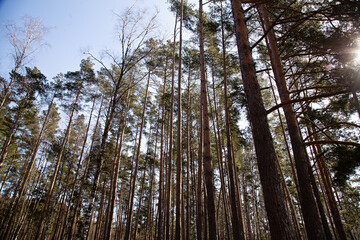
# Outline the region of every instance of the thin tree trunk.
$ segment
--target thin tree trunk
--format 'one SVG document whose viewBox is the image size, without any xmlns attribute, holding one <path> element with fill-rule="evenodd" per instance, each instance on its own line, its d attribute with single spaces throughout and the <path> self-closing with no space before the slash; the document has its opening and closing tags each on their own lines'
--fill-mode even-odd
<svg viewBox="0 0 360 240">
<path fill-rule="evenodd" d="M 128 93 L 127 99 L 127 103 L 124 115 L 123 120 L 122 130 L 120 136 L 120 142 L 119 144 L 117 140 L 116 153 L 114 159 L 111 188 L 110 190 L 111 192 L 109 195 L 109 202 L 106 220 L 105 229 L 105 239 L 110 239 L 111 237 L 111 231 L 113 215 L 115 206 L 115 202 L 117 189 L 117 181 L 119 174 L 120 162 L 122 150 L 123 140 L 126 128 L 128 111 L 129 111 L 129 100 L 130 90 Z M 119 126 L 119 130 L 120 132 L 120 128 Z"/>
<path fill-rule="evenodd" d="M 82 204 L 82 193 L 87 174 L 88 169 L 90 161 L 90 155 L 86 161 L 85 166 L 85 167 L 81 182 L 79 191 L 79 195 L 74 211 L 74 215 L 71 222 L 69 230 L 68 239 L 68 240 L 72 240 L 73 233 L 75 228 L 77 216 L 79 210 Z M 101 113 L 103 104 L 103 100 L 102 100 L 100 105 L 96 123 L 95 126 L 91 143 L 90 150 L 89 152 L 92 153 L 93 147 L 93 143 L 94 145 L 97 129 L 99 124 L 100 118 Z"/>
<path fill-rule="evenodd" d="M 145 96 L 143 109 L 141 127 L 140 126 L 139 141 L 135 159 L 135 163 L 134 172 L 133 176 L 132 181 L 128 210 L 128 216 L 127 220 L 125 233 L 124 240 L 128 240 L 130 237 L 132 221 L 134 203 L 134 199 L 136 183 L 138 168 L 139 163 L 139 159 L 141 144 L 143 130 L 144 126 L 146 109 L 148 92 L 149 86 L 150 81 L 151 71 L 149 70 L 147 83 Z"/>
<path fill-rule="evenodd" d="M 25 110 L 25 106 L 20 106 L 19 112 L 16 115 L 16 117 L 14 123 L 13 123 L 8 135 L 7 136 L 3 145 L 2 148 L 0 155 L 0 167 L 1 169 L 2 165 L 6 158 L 8 151 L 8 149 L 11 144 L 13 137 L 17 131 L 19 123 L 21 120 L 23 116 Z"/>
<path fill-rule="evenodd" d="M 93 183 L 91 188 L 90 197 L 90 202 L 85 212 L 85 221 L 82 235 L 83 239 L 87 239 L 89 229 L 91 225 L 93 209 L 94 207 L 96 194 L 98 186 L 105 154 L 106 143 L 109 135 L 111 124 L 115 116 L 116 109 L 119 98 L 119 93 L 120 85 L 122 81 L 124 74 L 124 69 L 122 68 L 120 72 L 120 75 L 115 86 L 112 98 L 109 104 L 107 115 L 102 136 L 101 141 L 99 152 L 96 157 L 96 163 Z"/>
<path fill-rule="evenodd" d="M 132 238 L 135 240 L 137 239 L 138 226 L 139 222 L 141 208 L 142 206 L 142 202 L 144 189 L 145 181 L 147 167 L 147 163 L 145 160 L 145 164 L 143 173 L 141 183 L 140 191 L 139 195 L 138 206 L 137 210 L 135 223 L 134 230 L 134 231 L 131 237 Z"/>
<path fill-rule="evenodd" d="M 148 199 L 148 205 L 147 207 L 148 211 L 146 227 L 145 232 L 145 240 L 150 239 L 153 234 L 152 234 L 153 214 L 153 208 L 152 204 L 153 196 L 153 186 L 155 171 L 155 166 L 154 162 L 152 163 L 151 164 L 150 183 L 150 185 Z M 157 126 L 156 131 L 154 155 L 154 160 L 156 159 L 156 155 L 158 142 L 158 128 Z"/>
<path fill-rule="evenodd" d="M 209 233 L 209 240 L 217 239 L 217 232 L 215 212 L 215 192 L 213 171 L 211 151 L 210 140 L 210 136 L 209 115 L 208 111 L 207 90 L 207 85 L 205 63 L 204 46 L 203 31 L 202 0 L 199 0 L 199 28 L 200 50 L 200 58 L 201 80 L 201 100 L 203 107 L 203 118 L 204 140 L 204 163 L 203 161 L 204 169 L 205 180 L 207 195 L 207 203 L 206 207 L 207 213 Z"/>
<path fill-rule="evenodd" d="M 101 235 L 101 226 L 103 221 L 102 221 L 104 205 L 106 193 L 106 188 L 107 178 L 104 178 L 103 185 L 103 191 L 101 197 L 99 209 L 97 219 L 95 231 L 93 235 L 93 239 L 95 240 L 99 239 L 99 235 Z M 92 231 L 89 231 L 89 233 L 88 237 L 91 236 Z M 91 227 L 90 229 L 94 226 L 89 226 Z"/>
<path fill-rule="evenodd" d="M 163 239 L 170 240 L 170 227 L 171 223 L 170 219 L 171 205 L 171 197 L 172 169 L 173 147 L 173 126 L 174 104 L 174 91 L 175 85 L 174 81 L 175 75 L 175 60 L 176 40 L 177 20 L 177 16 L 176 14 L 174 28 L 174 34 L 173 32 L 174 37 L 173 44 L 172 60 L 171 87 L 171 104 L 170 115 L 169 146 L 168 170 L 167 178 L 166 195 L 165 218 L 165 238 Z"/>
<path fill-rule="evenodd" d="M 187 109 L 186 116 L 187 114 L 186 127 L 186 168 L 187 173 L 186 176 L 186 227 L 186 240 L 190 240 L 190 224 L 191 218 L 190 193 L 190 141 L 190 117 L 191 103 L 190 86 L 191 86 L 190 82 L 191 70 L 189 66 L 188 82 L 187 91 Z"/>
<path fill-rule="evenodd" d="M 182 35 L 183 13 L 183 0 L 181 0 L 180 22 L 179 33 L 180 37 L 179 42 L 179 51 L 178 74 L 178 119 L 177 128 L 178 126 L 177 133 L 177 150 L 176 173 L 176 217 L 175 236 L 175 240 L 185 239 L 183 233 L 184 228 L 183 223 L 183 185 L 182 156 L 182 104 L 181 91 L 182 69 Z"/>
<path fill-rule="evenodd" d="M 237 200 L 234 179 L 235 178 L 234 173 L 233 158 L 231 148 L 232 148 L 231 143 L 232 143 L 231 139 L 230 122 L 229 112 L 228 97 L 227 76 L 226 55 L 225 34 L 224 30 L 222 2 L 221 3 L 221 23 L 222 53 L 222 57 L 224 77 L 224 99 L 225 117 L 225 121 L 227 145 L 227 152 L 228 170 L 230 185 L 230 203 L 232 211 L 231 218 L 232 216 L 233 234 L 233 239 L 241 239 L 241 240 L 245 239 L 243 222 L 241 220 L 242 218 L 241 213 L 241 209 L 237 209 Z"/>
<path fill-rule="evenodd" d="M 71 204 L 77 183 L 79 172 L 80 172 L 81 164 L 83 157 L 87 140 L 91 122 L 94 108 L 95 106 L 96 98 L 94 98 L 93 103 L 90 114 L 85 135 L 78 162 L 77 170 L 76 170 L 74 182 L 72 190 L 70 195 L 69 200 L 68 206 L 66 211 L 64 224 L 60 235 L 60 239 L 63 239 L 64 232 L 68 222 L 68 215 L 70 211 L 71 205 Z"/>
<path fill-rule="evenodd" d="M 327 197 L 329 203 L 329 207 L 334 223 L 336 231 L 335 235 L 336 233 L 337 238 L 342 239 L 342 240 L 347 239 L 346 235 L 341 219 L 334 195 L 333 189 L 331 187 L 331 182 L 327 167 L 322 156 L 318 156 L 320 155 L 322 151 L 320 145 L 316 145 L 312 147 L 316 156 L 316 162 L 318 166 L 320 173 L 321 178 L 325 189 L 325 193 Z M 318 134 L 314 134 L 315 142 Z"/>
<path fill-rule="evenodd" d="M 167 76 L 168 58 L 166 57 L 165 63 L 164 74 L 163 93 L 162 110 L 161 125 L 160 156 L 160 164 L 159 189 L 158 210 L 159 217 L 158 218 L 158 227 L 157 225 L 158 231 L 157 236 L 158 236 L 157 240 L 162 240 L 163 238 L 163 210 L 162 208 L 164 199 L 163 198 L 164 174 L 164 137 L 165 109 L 165 102 L 166 84 Z"/>
<path fill-rule="evenodd" d="M 226 186 L 223 167 L 223 149 L 221 141 L 221 136 L 218 125 L 219 121 L 218 110 L 216 100 L 217 99 L 215 85 L 214 72 L 213 65 L 212 68 L 212 80 L 213 78 L 212 84 L 213 96 L 214 106 L 214 110 L 215 114 L 212 113 L 212 111 L 211 100 L 209 104 L 210 106 L 210 115 L 215 115 L 215 122 L 212 118 L 215 137 L 216 149 L 218 162 L 219 166 L 219 170 L 221 185 L 221 191 L 219 194 L 219 199 L 218 203 L 220 204 L 221 200 L 220 195 L 222 195 L 224 207 L 225 215 L 225 220 L 226 230 L 228 235 L 228 239 L 230 239 L 230 235 L 228 219 L 228 208 L 227 210 L 228 202 L 227 195 Z M 210 100 L 210 95 L 209 98 Z M 216 122 L 217 124 L 214 123 Z"/>
<path fill-rule="evenodd" d="M 62 157 L 63 152 L 68 139 L 73 118 L 76 108 L 81 91 L 78 91 L 75 100 L 73 104 L 73 107 L 67 127 L 61 146 L 59 154 L 58 154 L 56 163 L 54 173 L 52 177 L 45 201 L 44 208 L 41 215 L 40 221 L 36 235 L 35 239 L 37 239 L 37 240 L 42 238 L 43 226 L 46 220 L 50 203 L 54 188 L 56 179 L 59 169 L 60 164 Z"/>
<path fill-rule="evenodd" d="M 276 164 L 276 156 L 272 138 L 266 116 L 266 112 L 261 95 L 260 87 L 257 81 L 256 72 L 250 48 L 243 10 L 241 5 L 241 1 L 237 0 L 231 0 L 235 29 L 237 45 L 244 88 L 248 104 L 248 108 L 257 158 L 261 182 L 262 184 L 266 210 L 269 222 L 271 235 L 273 239 L 296 239 L 295 229 L 289 215 L 286 210 L 285 198 Z"/>
<path fill-rule="evenodd" d="M 202 218 L 203 214 L 202 207 L 202 184 L 203 170 L 202 172 L 203 164 L 203 109 L 203 104 L 201 100 L 200 104 L 199 115 L 200 115 L 199 120 L 199 137 L 198 158 L 198 165 L 197 186 L 197 196 L 196 207 L 197 215 L 196 220 L 197 240 L 202 240 L 203 238 L 203 223 Z"/>
</svg>

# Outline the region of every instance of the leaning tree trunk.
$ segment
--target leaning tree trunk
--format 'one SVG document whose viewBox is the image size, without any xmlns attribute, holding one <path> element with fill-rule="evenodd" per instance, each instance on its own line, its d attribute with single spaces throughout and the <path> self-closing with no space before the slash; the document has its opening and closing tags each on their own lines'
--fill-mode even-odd
<svg viewBox="0 0 360 240">
<path fill-rule="evenodd" d="M 271 235 L 273 239 L 296 239 L 295 229 L 286 208 L 285 197 L 276 163 L 276 155 L 271 134 L 267 120 L 267 116 L 256 75 L 255 65 L 254 65 L 248 38 L 243 10 L 241 5 L 241 1 L 237 0 L 231 0 L 235 29 L 238 52 L 244 88 L 247 100 L 250 120 L 252 128 L 253 139 L 255 146 L 261 183 L 262 185 L 266 211 L 268 217 Z"/>
<path fill-rule="evenodd" d="M 127 121 L 127 117 L 129 108 L 129 100 L 127 99 L 127 103 L 123 119 L 123 123 L 121 133 L 119 137 L 120 139 L 121 140 L 117 141 L 118 146 L 116 148 L 117 150 L 114 159 L 114 161 L 111 187 L 110 191 L 111 191 L 109 200 L 109 204 L 107 214 L 105 228 L 105 239 L 110 239 L 111 237 L 111 229 L 114 210 L 115 206 L 115 202 L 117 187 L 117 181 L 119 174 L 120 163 L 122 148 L 124 135 L 125 133 Z M 129 98 L 130 90 L 129 90 L 127 98 Z"/>
<path fill-rule="evenodd" d="M 74 215 L 71 221 L 69 230 L 68 239 L 69 240 L 71 240 L 73 235 L 73 232 L 75 228 L 78 211 L 81 206 L 82 202 L 82 193 L 84 186 L 90 161 L 90 156 L 89 156 L 85 163 L 85 166 L 83 175 L 81 181 L 78 197 L 78 199 L 76 203 L 74 211 Z M 89 152 L 91 153 L 93 149 L 93 145 L 95 141 L 96 134 L 99 123 L 101 113 L 103 104 L 103 100 L 102 100 L 100 105 L 96 123 L 95 126 L 91 143 L 90 150 Z"/>
<path fill-rule="evenodd" d="M 326 239 L 325 233 L 311 184 L 310 173 L 308 166 L 308 158 L 305 146 L 302 139 L 300 129 L 296 117 L 296 113 L 291 103 L 283 106 L 293 151 L 299 184 L 299 193 L 301 208 L 303 214 L 307 235 L 309 239 Z M 269 21 L 267 10 L 264 4 L 259 5 L 259 11 L 263 22 L 264 32 L 267 32 L 266 41 L 269 52 L 276 83 L 282 103 L 288 102 L 291 100 L 287 86 L 284 72 L 274 32 Z"/>
<path fill-rule="evenodd" d="M 21 184 L 20 189 L 17 196 L 12 208 L 8 210 L 11 215 L 5 218 L 9 219 L 8 222 L 9 226 L 12 224 L 18 208 L 19 203 L 22 197 L 27 183 L 34 164 L 39 149 L 42 142 L 43 136 L 44 130 L 45 132 L 46 127 L 50 114 L 53 105 L 54 97 L 53 97 L 50 103 L 44 120 L 38 137 L 33 151 L 32 152 L 30 160 L 25 174 L 22 180 Z"/>
<path fill-rule="evenodd" d="M 115 116 L 116 107 L 119 100 L 119 91 L 124 75 L 124 66 L 120 71 L 120 75 L 117 80 L 114 90 L 113 95 L 109 104 L 107 115 L 102 136 L 101 141 L 99 152 L 96 157 L 97 166 L 96 164 L 95 169 L 94 177 L 91 189 L 90 196 L 89 204 L 85 212 L 85 222 L 83 231 L 82 236 L 85 239 L 87 239 L 89 231 L 91 225 L 93 209 L 95 204 L 95 199 L 98 186 L 103 165 L 104 158 L 107 139 L 108 139 L 111 124 Z"/>
<path fill-rule="evenodd" d="M 137 177 L 138 167 L 139 163 L 139 159 L 143 130 L 145 122 L 145 117 L 147 101 L 149 85 L 150 81 L 151 71 L 149 70 L 147 83 L 144 102 L 142 115 L 142 119 L 140 129 L 139 135 L 139 139 L 135 160 L 134 174 L 133 172 L 132 184 L 130 187 L 130 196 L 128 208 L 128 214 L 125 233 L 124 240 L 126 240 L 130 239 L 131 228 L 133 215 L 134 200 L 136 183 Z"/>
<path fill-rule="evenodd" d="M 48 210 L 55 185 L 56 179 L 59 169 L 63 153 L 69 136 L 73 118 L 77 105 L 80 95 L 81 91 L 79 90 L 76 96 L 75 100 L 73 104 L 73 107 L 67 127 L 61 146 L 59 154 L 58 154 L 54 172 L 50 182 L 50 186 L 47 193 L 45 201 L 44 208 L 42 212 L 39 225 L 37 231 L 35 239 L 41 239 L 45 221 L 46 217 L 47 219 Z"/>
<path fill-rule="evenodd" d="M 217 232 L 215 212 L 215 192 L 213 171 L 211 151 L 210 140 L 210 129 L 208 108 L 207 93 L 207 83 L 206 76 L 204 47 L 203 30 L 202 4 L 202 0 L 199 0 L 199 29 L 200 51 L 200 60 L 201 82 L 201 100 L 203 107 L 203 118 L 204 140 L 204 163 L 203 161 L 206 188 L 207 196 L 207 201 L 206 206 L 208 222 L 209 234 L 209 239 L 213 240 L 217 239 Z"/>
<path fill-rule="evenodd" d="M 92 107 L 90 112 L 89 119 L 87 126 L 85 135 L 82 146 L 78 162 L 77 167 L 76 173 L 75 174 L 73 187 L 70 195 L 69 200 L 68 206 L 65 215 L 65 219 L 60 236 L 60 239 L 63 239 L 63 234 L 64 236 L 65 229 L 68 224 L 68 217 L 70 210 L 73 197 L 77 183 L 79 173 L 81 168 L 81 164 L 85 150 L 86 145 L 91 122 L 94 109 L 96 101 L 96 98 L 94 98 Z"/>
<path fill-rule="evenodd" d="M 16 133 L 17 130 L 19 125 L 20 125 L 27 103 L 27 99 L 29 94 L 27 94 L 25 98 L 19 105 L 19 109 L 17 114 L 16 115 L 14 123 L 13 123 L 9 132 L 2 147 L 2 149 L 0 153 L 0 168 L 5 160 L 8 152 L 8 149 L 11 144 L 13 138 Z"/>
</svg>

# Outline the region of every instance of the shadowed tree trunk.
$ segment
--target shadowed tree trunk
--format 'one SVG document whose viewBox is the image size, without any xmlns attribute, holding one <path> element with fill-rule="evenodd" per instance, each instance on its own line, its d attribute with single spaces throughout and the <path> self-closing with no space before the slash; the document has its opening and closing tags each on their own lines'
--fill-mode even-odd
<svg viewBox="0 0 360 240">
<path fill-rule="evenodd" d="M 242 76 L 247 102 L 253 137 L 257 158 L 259 171 L 263 192 L 266 209 L 270 227 L 270 232 L 273 239 L 296 239 L 295 229 L 286 210 L 285 197 L 280 178 L 276 164 L 276 156 L 272 138 L 268 124 L 266 111 L 263 102 L 259 85 L 257 81 L 256 72 L 251 53 L 243 10 L 241 5 L 241 1 L 237 0 L 231 0 L 235 28 L 236 40 L 241 69 Z"/>
<path fill-rule="evenodd" d="M 309 239 L 326 239 L 325 233 L 318 208 L 316 202 L 311 183 L 309 168 L 307 167 L 309 161 L 297 121 L 295 112 L 291 103 L 283 106 L 293 151 L 299 184 L 299 193 L 301 208 L 304 218 L 307 235 Z M 259 11 L 263 22 L 264 32 L 267 32 L 266 41 L 269 52 L 276 83 L 282 103 L 286 102 L 291 100 L 287 86 L 279 51 L 277 45 L 274 32 L 269 21 L 267 10 L 264 4 L 259 5 Z"/>
</svg>

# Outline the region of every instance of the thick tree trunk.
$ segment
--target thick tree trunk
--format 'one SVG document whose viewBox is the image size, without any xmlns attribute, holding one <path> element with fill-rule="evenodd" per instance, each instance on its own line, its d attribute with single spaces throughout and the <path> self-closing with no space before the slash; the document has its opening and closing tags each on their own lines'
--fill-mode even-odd
<svg viewBox="0 0 360 240">
<path fill-rule="evenodd" d="M 210 240 L 217 239 L 217 232 L 215 212 L 215 194 L 214 179 L 212 161 L 210 141 L 210 129 L 208 108 L 207 93 L 207 85 L 205 63 L 204 44 L 203 33 L 202 0 L 199 0 L 199 29 L 200 51 L 200 60 L 201 82 L 201 100 L 203 107 L 202 109 L 203 111 L 204 149 L 203 163 L 204 167 L 205 182 L 206 186 L 207 198 L 206 208 L 208 221 L 209 235 Z"/>
<path fill-rule="evenodd" d="M 296 239 L 295 229 L 286 210 L 285 198 L 276 164 L 276 156 L 272 138 L 268 124 L 266 111 L 263 102 L 258 81 L 257 83 L 256 72 L 251 53 L 246 27 L 244 14 L 241 5 L 241 1 L 237 0 L 231 0 L 235 29 L 237 45 L 243 82 L 248 105 L 249 114 L 257 158 L 260 177 L 262 185 L 266 210 L 269 222 L 271 235 L 273 239 Z"/>
<path fill-rule="evenodd" d="M 304 218 L 307 234 L 309 239 L 326 239 L 325 233 L 311 184 L 310 175 L 308 165 L 308 158 L 305 146 L 303 142 L 293 106 L 288 104 L 283 106 L 293 151 L 299 184 L 299 193 L 301 208 Z M 259 11 L 261 15 L 264 27 L 264 32 L 269 32 L 266 36 L 266 41 L 270 55 L 271 62 L 273 70 L 281 101 L 283 103 L 291 100 L 287 86 L 279 51 L 277 45 L 274 32 L 271 27 L 266 8 L 263 4 L 259 6 Z"/>
</svg>

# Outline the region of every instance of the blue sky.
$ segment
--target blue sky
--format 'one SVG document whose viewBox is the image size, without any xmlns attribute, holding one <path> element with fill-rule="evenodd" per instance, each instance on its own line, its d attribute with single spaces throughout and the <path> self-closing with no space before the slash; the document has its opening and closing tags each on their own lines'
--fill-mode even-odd
<svg viewBox="0 0 360 240">
<path fill-rule="evenodd" d="M 85 49 L 89 49 L 94 55 L 100 55 L 100 52 L 105 49 L 116 50 L 116 36 L 115 32 L 116 18 L 113 12 L 120 14 L 125 9 L 134 3 L 134 1 L 124 0 L 0 0 L 0 76 L 7 77 L 13 65 L 11 57 L 11 47 L 8 42 L 4 25 L 10 22 L 14 22 L 19 23 L 23 16 L 27 16 L 41 18 L 44 24 L 49 30 L 45 37 L 45 41 L 50 45 L 36 52 L 28 66 L 36 66 L 50 79 L 59 74 L 57 73 L 78 70 L 81 59 L 87 57 L 82 53 Z M 159 30 L 163 34 L 167 33 L 171 34 L 174 21 L 174 16 L 168 9 L 168 4 L 166 0 L 138 0 L 136 6 L 142 9 L 147 9 L 149 15 L 154 14 L 156 7 L 159 11 L 159 16 L 158 20 Z"/>
</svg>

